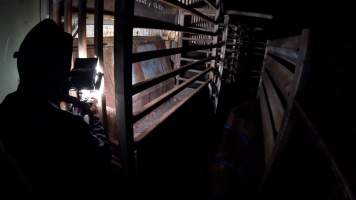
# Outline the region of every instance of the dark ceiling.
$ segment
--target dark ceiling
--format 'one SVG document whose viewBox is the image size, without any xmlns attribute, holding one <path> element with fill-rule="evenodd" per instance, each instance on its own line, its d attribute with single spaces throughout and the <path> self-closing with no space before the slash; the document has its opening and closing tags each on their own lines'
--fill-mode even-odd
<svg viewBox="0 0 356 200">
<path fill-rule="evenodd" d="M 230 10 L 268 14 L 273 16 L 272 20 L 236 15 L 234 16 L 230 16 L 230 20 L 236 23 L 244 23 L 253 27 L 264 27 L 269 30 L 274 30 L 274 32 L 286 32 L 295 30 L 299 30 L 302 28 L 313 28 L 321 26 L 327 26 L 327 23 L 331 20 L 333 11 L 333 3 L 329 1 L 295 0 L 223 0 L 224 7 L 225 11 Z"/>
<path fill-rule="evenodd" d="M 256 12 L 268 14 L 273 14 L 274 12 L 274 7 L 270 2 L 272 1 L 260 0 L 225 0 L 223 1 L 225 10 L 238 10 L 243 11 Z M 274 5 L 277 3 L 273 3 Z M 276 1 L 277 0 L 273 1 L 276 2 Z"/>
</svg>

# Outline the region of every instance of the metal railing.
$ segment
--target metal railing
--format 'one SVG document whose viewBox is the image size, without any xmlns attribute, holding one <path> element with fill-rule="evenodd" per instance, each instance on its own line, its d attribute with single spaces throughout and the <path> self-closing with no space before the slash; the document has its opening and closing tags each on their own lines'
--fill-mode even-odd
<svg viewBox="0 0 356 200">
<path fill-rule="evenodd" d="M 221 9 L 219 0 L 161 0 L 157 1 L 164 7 L 178 11 L 177 22 L 176 24 L 163 19 L 154 19 L 144 16 L 135 16 L 135 0 L 116 0 L 113 8 L 104 7 L 104 0 L 95 0 L 94 7 L 88 6 L 86 0 L 78 1 L 77 7 L 73 7 L 73 0 L 64 0 L 64 21 L 65 31 L 72 33 L 72 23 L 73 13 L 77 13 L 78 23 L 78 46 L 80 57 L 87 57 L 88 50 L 86 28 L 87 14 L 94 14 L 94 38 L 95 54 L 98 58 L 100 66 L 104 68 L 103 35 L 104 15 L 112 16 L 114 20 L 114 65 L 115 107 L 117 119 L 115 123 L 119 140 L 121 165 L 128 176 L 133 175 L 135 170 L 135 157 L 136 143 L 144 139 L 155 127 L 150 128 L 142 134 L 134 135 L 133 124 L 185 89 L 191 86 L 192 90 L 188 96 L 168 110 L 158 121 L 156 126 L 161 123 L 203 89 L 208 87 L 215 98 L 215 105 L 219 95 L 214 93 L 221 83 L 222 64 L 221 55 L 218 51 L 225 49 L 225 40 L 221 40 L 223 31 L 219 31 L 219 27 L 224 21 L 220 19 Z M 133 53 L 133 28 L 139 28 L 174 31 L 179 32 L 178 46 L 173 48 Z M 169 72 L 132 84 L 132 64 L 139 62 L 174 55 L 178 59 L 176 66 Z M 133 111 L 133 96 L 172 78 L 176 78 L 176 85 L 165 93 L 149 102 L 138 110 Z M 52 18 L 61 25 L 61 4 L 48 1 L 54 4 L 49 6 Z M 105 96 L 102 96 L 103 119 L 104 127 L 107 127 Z M 201 55 L 196 57 L 188 55 L 195 53 Z M 190 76 L 186 77 L 181 76 L 189 72 Z"/>
<path fill-rule="evenodd" d="M 192 40 L 188 40 L 186 45 L 181 47 L 136 53 L 132 53 L 132 34 L 133 28 L 143 28 L 169 30 L 176 31 L 190 35 L 185 37 L 208 39 L 208 37 L 218 37 L 219 32 L 214 27 L 218 25 L 218 20 L 216 16 L 208 16 L 193 7 L 198 3 L 203 2 L 218 11 L 219 7 L 207 0 L 203 1 L 195 0 L 186 1 L 166 0 L 159 1 L 184 11 L 184 15 L 190 15 L 194 23 L 186 25 L 178 25 L 150 18 L 134 16 L 134 5 L 133 1 L 115 1 L 114 50 L 116 109 L 117 117 L 117 123 L 122 159 L 122 165 L 126 173 L 129 175 L 134 173 L 135 165 L 134 153 L 135 149 L 135 143 L 143 139 L 149 133 L 146 133 L 134 136 L 133 129 L 133 124 L 137 121 L 141 119 L 164 103 L 175 95 L 203 77 L 216 69 L 217 56 L 213 54 L 201 59 L 194 59 L 194 62 L 183 65 L 167 73 L 133 84 L 132 83 L 132 63 L 134 63 L 156 58 L 179 54 L 179 55 L 200 50 L 209 50 L 213 51 L 222 46 L 216 39 L 214 43 L 204 43 L 197 46 Z M 206 64 L 210 61 L 210 65 L 192 77 L 184 79 L 183 83 L 177 85 L 165 93 L 145 105 L 137 111 L 133 112 L 132 101 L 132 96 L 171 78 L 193 69 L 197 66 Z M 208 78 L 185 101 L 187 101 L 210 83 L 212 79 Z M 173 110 L 167 114 L 171 114 L 178 108 L 175 106 Z M 182 106 L 185 102 L 180 102 L 178 106 Z"/>
</svg>

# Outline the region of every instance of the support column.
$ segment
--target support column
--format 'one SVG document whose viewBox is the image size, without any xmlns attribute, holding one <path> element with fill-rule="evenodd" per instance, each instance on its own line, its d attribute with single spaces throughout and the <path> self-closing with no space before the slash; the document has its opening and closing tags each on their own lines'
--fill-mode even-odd
<svg viewBox="0 0 356 200">
<path fill-rule="evenodd" d="M 132 105 L 132 48 L 133 26 L 132 22 L 134 10 L 134 1 L 130 0 L 115 0 L 114 43 L 114 67 L 115 89 L 115 93 L 116 113 L 117 119 L 116 123 L 118 128 L 119 140 L 121 151 L 120 153 L 124 172 L 129 179 L 129 183 L 130 185 L 130 180 L 135 174 L 134 138 L 133 133 L 132 112 L 133 114 Z"/>
<path fill-rule="evenodd" d="M 94 31 L 94 35 L 95 53 L 98 59 L 98 63 L 99 69 L 102 73 L 103 71 L 104 66 L 103 39 L 103 23 L 104 1 L 102 0 L 95 0 L 95 6 Z M 105 93 L 103 92 L 101 94 L 101 101 L 102 120 L 103 126 L 105 130 L 108 130 L 107 118 L 106 101 Z M 100 90 L 104 92 L 104 80 L 105 76 L 102 80 Z"/>
<path fill-rule="evenodd" d="M 65 0 L 64 5 L 64 31 L 70 34 L 72 34 L 72 0 Z"/>
<path fill-rule="evenodd" d="M 86 30 L 86 11 L 87 1 L 85 0 L 79 0 L 78 9 L 78 44 L 79 58 L 87 58 L 87 49 Z"/>
</svg>

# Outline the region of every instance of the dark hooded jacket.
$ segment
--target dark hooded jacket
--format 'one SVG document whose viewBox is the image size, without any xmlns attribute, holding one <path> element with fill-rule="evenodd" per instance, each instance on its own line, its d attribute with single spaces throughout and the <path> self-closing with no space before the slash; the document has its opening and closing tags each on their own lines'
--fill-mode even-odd
<svg viewBox="0 0 356 200">
<path fill-rule="evenodd" d="M 64 32 L 53 21 L 48 19 L 41 22 L 28 33 L 16 54 L 20 79 L 20 83 L 17 91 L 7 96 L 0 106 L 0 139 L 7 153 L 15 162 L 26 182 L 26 191 L 36 195 L 44 195 L 51 194 L 51 196 L 77 193 L 81 194 L 98 192 L 105 188 L 105 181 L 111 157 L 105 139 L 102 135 L 93 132 L 91 128 L 81 118 L 70 113 L 59 109 L 56 105 L 56 101 L 68 91 L 68 79 L 70 67 L 72 48 L 72 37 Z"/>
</svg>

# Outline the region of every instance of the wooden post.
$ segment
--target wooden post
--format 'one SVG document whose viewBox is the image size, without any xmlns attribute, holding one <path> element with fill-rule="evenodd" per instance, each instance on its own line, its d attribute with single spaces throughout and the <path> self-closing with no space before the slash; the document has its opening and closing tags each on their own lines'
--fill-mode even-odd
<svg viewBox="0 0 356 200">
<path fill-rule="evenodd" d="M 94 36 L 95 52 L 98 59 L 98 63 L 101 70 L 103 73 L 104 64 L 104 60 L 103 62 L 104 57 L 103 50 L 103 19 L 104 5 L 104 1 L 102 0 L 95 0 L 95 9 L 94 30 Z M 102 121 L 103 125 L 103 126 L 105 130 L 108 130 L 107 118 L 106 101 L 105 93 L 103 92 L 101 96 Z M 101 87 L 103 87 L 104 83 L 104 79 L 103 78 L 101 85 Z"/>
<path fill-rule="evenodd" d="M 87 1 L 85 0 L 79 0 L 78 9 L 78 44 L 79 58 L 86 58 L 87 56 L 87 49 L 86 30 L 86 9 Z"/>
<path fill-rule="evenodd" d="M 103 0 L 95 0 L 95 10 L 94 29 L 94 35 L 95 51 L 97 56 L 100 63 L 101 65 L 103 61 L 103 14 L 104 4 Z"/>
<path fill-rule="evenodd" d="M 65 0 L 64 5 L 64 31 L 70 34 L 72 34 L 72 0 Z"/>
<path fill-rule="evenodd" d="M 309 30 L 303 30 L 299 40 L 299 49 L 298 58 L 295 71 L 293 77 L 290 88 L 290 92 L 287 101 L 286 110 L 284 114 L 283 120 L 277 137 L 275 141 L 275 146 L 269 160 L 266 164 L 265 171 L 262 181 L 262 184 L 264 184 L 270 174 L 271 170 L 273 166 L 278 164 L 278 158 L 285 149 L 288 141 L 289 141 L 291 132 L 295 122 L 296 121 L 295 116 L 296 109 L 295 108 L 295 99 L 299 92 L 300 93 L 303 88 L 299 88 L 301 83 L 305 81 L 305 74 L 302 72 L 308 71 L 309 63 L 309 58 L 310 54 L 309 50 L 310 40 L 310 34 Z M 268 44 L 272 43 L 270 40 Z M 266 49 L 267 52 L 268 45 Z M 264 79 L 261 80 L 264 81 Z"/>
<path fill-rule="evenodd" d="M 126 176 L 130 178 L 134 176 L 135 172 L 134 143 L 132 116 L 133 113 L 132 106 L 132 48 L 133 26 L 132 22 L 134 10 L 134 1 L 130 0 L 129 1 L 123 0 L 116 0 L 115 5 L 114 39 L 114 67 L 115 89 L 115 93 L 116 113 L 117 119 L 116 123 L 118 128 L 119 140 L 121 151 L 122 166 Z"/>
<path fill-rule="evenodd" d="M 259 81 L 257 93 L 256 98 L 259 99 L 261 94 L 262 86 L 263 79 L 262 78 L 262 74 L 264 74 L 265 73 L 266 63 L 268 55 L 268 51 L 267 48 L 270 44 L 270 40 L 267 40 L 266 44 L 266 48 L 265 49 L 263 62 L 260 75 L 260 79 Z"/>
<path fill-rule="evenodd" d="M 51 12 L 52 16 L 52 18 L 59 26 L 61 23 L 61 4 L 62 0 L 52 0 L 52 14 Z"/>
</svg>

